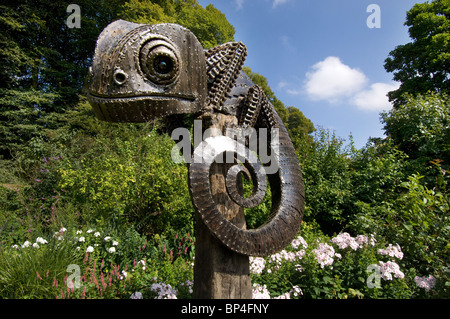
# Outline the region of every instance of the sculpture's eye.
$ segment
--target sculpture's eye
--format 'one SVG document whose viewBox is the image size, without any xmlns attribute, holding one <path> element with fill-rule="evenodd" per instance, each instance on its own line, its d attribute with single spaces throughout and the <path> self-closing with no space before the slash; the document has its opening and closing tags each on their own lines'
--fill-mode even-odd
<svg viewBox="0 0 450 319">
<path fill-rule="evenodd" d="M 180 67 L 179 62 L 175 48 L 166 41 L 161 39 L 156 39 L 146 43 L 142 48 L 140 54 L 140 60 L 141 68 L 149 80 L 150 80 L 156 84 L 162 85 L 166 85 L 174 83 L 178 77 Z"/>
<path fill-rule="evenodd" d="M 174 66 L 174 62 L 170 57 L 166 56 L 159 56 L 154 59 L 153 63 L 153 67 L 156 72 L 160 74 L 167 74 L 171 72 L 173 70 Z"/>
</svg>

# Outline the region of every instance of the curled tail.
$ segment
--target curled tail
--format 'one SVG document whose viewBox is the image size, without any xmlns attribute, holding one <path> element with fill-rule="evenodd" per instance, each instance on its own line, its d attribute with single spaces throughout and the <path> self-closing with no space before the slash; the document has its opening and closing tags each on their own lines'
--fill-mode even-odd
<svg viewBox="0 0 450 319">
<path fill-rule="evenodd" d="M 268 256 L 281 250 L 288 245 L 298 233 L 303 215 L 304 205 L 304 190 L 301 171 L 293 144 L 284 125 L 272 105 L 259 87 L 253 86 L 247 90 L 245 105 L 240 117 L 240 124 L 243 129 L 258 123 L 271 131 L 270 145 L 271 161 L 270 166 L 261 164 L 262 151 L 267 151 L 259 148 L 257 152 L 246 147 L 246 145 L 227 136 L 219 136 L 207 138 L 195 149 L 192 161 L 189 168 L 189 186 L 194 206 L 211 232 L 225 245 L 230 249 L 241 254 L 253 256 Z M 226 185 L 229 199 L 243 208 L 253 207 L 261 203 L 266 193 L 267 183 L 270 187 L 272 196 L 272 206 L 270 215 L 266 223 L 256 229 L 242 229 L 235 225 L 221 214 L 211 192 L 210 171 L 212 164 L 225 158 L 233 158 L 236 162 L 228 170 L 226 178 Z M 237 185 L 237 178 L 241 172 L 253 181 L 253 193 L 246 199 L 239 191 Z M 273 171 L 274 163 L 278 169 Z"/>
</svg>

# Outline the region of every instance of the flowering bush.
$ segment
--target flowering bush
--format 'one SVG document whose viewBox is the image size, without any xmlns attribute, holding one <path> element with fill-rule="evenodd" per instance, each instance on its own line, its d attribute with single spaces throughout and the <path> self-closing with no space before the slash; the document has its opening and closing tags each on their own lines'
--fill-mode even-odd
<svg viewBox="0 0 450 319">
<path fill-rule="evenodd" d="M 5 298 L 121 298 L 166 298 L 171 299 L 179 297 L 188 298 L 192 295 L 193 277 L 192 265 L 186 245 L 191 245 L 193 241 L 188 235 L 184 240 L 180 235 L 177 245 L 180 251 L 174 255 L 171 245 L 165 243 L 164 248 L 159 245 L 147 245 L 147 240 L 141 237 L 141 245 L 129 246 L 133 239 L 127 238 L 121 239 L 94 228 L 68 230 L 62 226 L 51 238 L 45 239 L 41 237 L 1 249 L 0 274 L 0 297 Z M 132 258 L 124 261 L 123 257 L 133 257 L 132 253 L 140 259 Z M 161 244 L 161 239 L 156 242 Z"/>
<path fill-rule="evenodd" d="M 192 237 L 176 234 L 174 239 L 169 240 L 159 236 L 150 241 L 136 233 L 128 231 L 121 235 L 112 235 L 93 227 L 82 229 L 67 229 L 62 227 L 49 238 L 41 236 L 1 249 L 0 270 L 0 298 L 106 298 L 159 299 L 192 298 L 193 288 L 193 271 L 194 241 Z M 250 268 L 253 285 L 252 290 L 254 299 L 339 298 L 430 298 L 442 283 L 431 274 L 420 274 L 414 269 L 407 269 L 403 261 L 410 256 L 405 254 L 399 244 L 386 243 L 374 234 L 353 236 L 344 232 L 330 238 L 317 231 L 309 224 L 303 222 L 302 233 L 286 249 L 265 258 L 250 256 Z"/>
<path fill-rule="evenodd" d="M 377 239 L 375 234 L 352 237 L 349 233 L 341 233 L 331 238 L 325 236 L 319 232 L 315 232 L 311 226 L 303 222 L 302 229 L 302 235 L 293 240 L 290 246 L 278 253 L 266 258 L 250 258 L 250 267 L 253 284 L 253 297 L 258 299 L 277 298 L 404 298 L 417 297 L 418 288 L 422 288 L 429 292 L 435 284 L 434 277 L 414 277 L 402 268 L 402 261 L 404 254 L 398 244 L 390 244 L 385 245 Z"/>
</svg>

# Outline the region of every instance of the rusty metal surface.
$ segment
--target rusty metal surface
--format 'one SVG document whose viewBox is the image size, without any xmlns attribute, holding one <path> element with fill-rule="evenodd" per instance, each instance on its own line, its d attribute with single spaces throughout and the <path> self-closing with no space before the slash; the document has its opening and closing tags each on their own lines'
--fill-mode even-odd
<svg viewBox="0 0 450 319">
<path fill-rule="evenodd" d="M 247 53 L 245 45 L 241 43 L 227 43 L 205 51 L 196 38 L 189 30 L 175 24 L 141 25 L 119 20 L 109 25 L 99 36 L 91 73 L 88 98 L 98 119 L 117 122 L 143 122 L 173 114 L 193 113 L 206 115 L 218 112 L 235 116 L 239 124 L 231 127 L 237 129 L 266 128 L 270 135 L 273 128 L 278 129 L 279 143 L 264 150 L 265 154 L 274 154 L 272 159 L 279 168 L 276 172 L 268 172 L 268 165 L 260 162 L 259 155 L 249 150 L 249 141 L 240 143 L 225 135 L 208 138 L 195 149 L 189 167 L 189 188 L 194 206 L 210 231 L 228 248 L 241 254 L 255 256 L 266 256 L 283 249 L 295 238 L 299 229 L 304 209 L 304 191 L 301 171 L 294 148 L 284 125 L 262 89 L 254 84 L 241 70 Z M 267 222 L 257 229 L 246 229 L 238 228 L 220 213 L 211 193 L 210 168 L 222 154 L 234 154 L 235 165 L 228 169 L 226 184 L 229 200 L 243 207 L 255 207 L 263 201 L 269 186 L 271 191 L 272 208 Z M 253 181 L 253 193 L 245 199 L 238 185 L 238 177 L 241 173 Z"/>
</svg>

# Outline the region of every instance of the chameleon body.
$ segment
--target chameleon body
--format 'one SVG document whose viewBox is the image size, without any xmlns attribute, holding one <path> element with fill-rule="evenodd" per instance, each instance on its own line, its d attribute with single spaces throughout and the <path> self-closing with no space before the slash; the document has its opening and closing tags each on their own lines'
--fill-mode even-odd
<svg viewBox="0 0 450 319">
<path fill-rule="evenodd" d="M 301 171 L 294 148 L 287 131 L 276 111 L 260 87 L 256 85 L 241 70 L 247 53 L 245 45 L 239 42 L 227 43 L 205 51 L 194 35 L 188 30 L 176 24 L 142 25 L 119 20 L 109 25 L 99 37 L 90 76 L 88 98 L 98 118 L 103 120 L 117 122 L 142 122 L 174 114 L 194 114 L 205 117 L 220 113 L 233 116 L 236 120 L 228 126 L 223 135 L 207 138 L 195 148 L 189 168 L 189 188 L 194 206 L 211 232 L 228 248 L 240 254 L 255 256 L 266 256 L 283 249 L 293 240 L 299 231 L 304 209 L 304 191 Z M 226 184 L 229 199 L 240 206 L 248 208 L 257 206 L 264 198 L 270 185 L 272 206 L 270 215 L 266 223 L 257 229 L 245 229 L 237 227 L 220 213 L 211 193 L 210 176 L 211 165 L 225 154 L 232 154 L 235 163 L 227 171 Z M 243 132 L 253 128 L 258 140 L 266 138 L 277 143 L 259 144 L 257 149 L 249 149 L 250 141 L 236 142 L 230 132 Z M 253 193 L 245 199 L 238 187 L 238 174 L 243 174 L 253 181 Z M 268 173 L 268 163 L 261 163 L 261 152 L 271 155 L 271 168 L 275 164 L 277 169 Z"/>
</svg>

